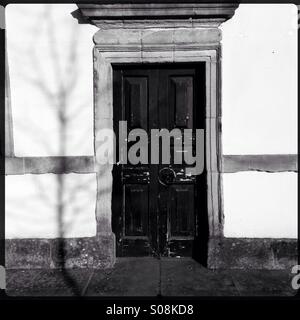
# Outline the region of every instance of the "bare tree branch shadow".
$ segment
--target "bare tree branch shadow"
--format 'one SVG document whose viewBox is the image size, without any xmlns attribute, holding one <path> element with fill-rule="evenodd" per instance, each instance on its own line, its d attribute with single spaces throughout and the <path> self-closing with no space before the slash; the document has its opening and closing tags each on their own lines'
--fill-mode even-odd
<svg viewBox="0 0 300 320">
<path fill-rule="evenodd" d="M 57 150 L 53 150 L 45 138 L 45 134 L 41 134 L 43 129 L 38 124 L 30 123 L 18 123 L 18 126 L 23 129 L 25 133 L 33 139 L 43 147 L 47 153 L 54 154 L 56 151 L 62 158 L 60 166 L 60 172 L 66 172 L 66 163 L 64 158 L 68 153 L 67 147 L 70 143 L 68 136 L 71 123 L 80 116 L 81 112 L 87 107 L 87 103 L 81 101 L 71 102 L 79 80 L 78 59 L 78 49 L 79 43 L 78 30 L 75 24 L 71 31 L 68 39 L 69 47 L 65 49 L 67 60 L 66 64 L 61 63 L 60 46 L 57 37 L 58 28 L 55 28 L 56 24 L 51 6 L 46 6 L 43 13 L 36 21 L 32 30 L 33 35 L 33 39 L 39 36 L 41 19 L 42 15 L 42 23 L 46 31 L 45 39 L 49 45 L 49 49 L 47 53 L 49 56 L 48 62 L 52 65 L 49 71 L 54 75 L 54 86 L 51 86 L 48 81 L 48 75 L 43 64 L 44 60 L 40 59 L 33 44 L 26 52 L 28 59 L 28 65 L 32 71 L 31 73 L 21 72 L 20 74 L 23 80 L 26 81 L 39 92 L 50 107 L 57 120 Z M 68 203 L 72 203 L 83 189 L 88 192 L 90 185 L 82 185 L 80 183 L 70 190 L 66 184 L 65 178 L 64 174 L 55 174 L 56 185 L 55 204 L 56 217 L 58 233 L 56 255 L 57 267 L 61 272 L 64 281 L 71 290 L 74 295 L 79 297 L 82 295 L 79 283 L 69 270 L 68 259 L 68 244 L 66 238 L 66 230 L 72 226 L 66 226 L 65 217 Z M 48 196 L 49 190 L 35 177 L 33 181 L 36 187 L 37 192 L 36 194 L 46 205 L 50 205 L 52 199 Z M 71 141 L 75 146 L 81 144 L 86 135 L 86 131 L 82 130 L 83 137 L 77 142 Z M 72 209 L 76 215 L 80 212 L 80 208 Z M 69 199 L 65 200 L 67 192 L 71 193 Z M 94 198 L 95 206 L 96 202 Z"/>
</svg>

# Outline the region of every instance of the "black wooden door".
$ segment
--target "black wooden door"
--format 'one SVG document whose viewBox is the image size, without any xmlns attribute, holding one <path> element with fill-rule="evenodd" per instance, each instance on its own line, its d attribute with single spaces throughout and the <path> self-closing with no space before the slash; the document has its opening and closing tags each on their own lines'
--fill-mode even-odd
<svg viewBox="0 0 300 320">
<path fill-rule="evenodd" d="M 206 193 L 205 172 L 196 176 L 190 176 L 185 173 L 186 164 L 174 164 L 174 139 L 170 139 L 170 164 L 163 164 L 161 153 L 161 143 L 159 150 L 160 155 L 159 162 L 155 164 L 151 164 L 151 129 L 166 129 L 170 130 L 177 128 L 181 130 L 188 129 L 205 128 L 205 63 L 196 66 L 181 64 L 130 66 L 115 66 L 113 75 L 114 83 L 113 89 L 114 95 L 114 129 L 117 136 L 117 161 L 120 156 L 118 151 L 119 141 L 119 120 L 126 120 L 128 133 L 133 129 L 140 128 L 146 131 L 148 135 L 148 154 L 149 164 L 133 163 L 114 165 L 113 176 L 113 194 L 112 199 L 113 227 L 117 240 L 117 256 L 191 256 L 196 249 L 199 232 L 206 232 L 200 224 L 206 214 Z M 126 141 L 128 150 L 135 143 Z M 194 135 L 190 142 L 194 148 Z"/>
</svg>

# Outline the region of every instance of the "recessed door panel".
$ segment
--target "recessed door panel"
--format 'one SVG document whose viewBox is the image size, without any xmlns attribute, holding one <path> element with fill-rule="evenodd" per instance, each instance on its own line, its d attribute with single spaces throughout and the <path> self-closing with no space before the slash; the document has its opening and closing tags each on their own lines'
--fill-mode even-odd
<svg viewBox="0 0 300 320">
<path fill-rule="evenodd" d="M 174 127 L 181 128 L 188 128 L 193 129 L 193 76 L 171 76 L 169 80 L 169 91 L 170 103 L 169 107 L 170 109 L 170 113 L 173 113 L 174 119 Z"/>
<path fill-rule="evenodd" d="M 124 196 L 125 204 L 125 209 L 124 213 L 125 217 L 125 225 L 124 236 L 148 236 L 148 221 L 149 217 L 148 213 L 149 209 L 148 200 L 149 199 L 148 195 L 149 191 L 148 185 L 138 184 L 129 184 L 124 186 L 124 190 L 125 192 Z"/>
<path fill-rule="evenodd" d="M 124 94 L 125 104 L 126 119 L 128 122 L 128 127 L 132 129 L 135 128 L 141 128 L 147 131 L 148 129 L 148 82 L 147 84 L 148 78 L 146 77 L 128 77 L 130 76 L 124 78 L 124 84 L 125 90 Z"/>
<path fill-rule="evenodd" d="M 175 237 L 193 237 L 194 233 L 195 224 L 195 220 L 194 211 L 195 211 L 194 204 L 194 185 L 187 184 L 187 185 L 174 184 L 170 188 L 169 203 L 170 201 L 169 210 L 169 215 L 170 223 L 169 234 L 170 238 Z"/>
</svg>

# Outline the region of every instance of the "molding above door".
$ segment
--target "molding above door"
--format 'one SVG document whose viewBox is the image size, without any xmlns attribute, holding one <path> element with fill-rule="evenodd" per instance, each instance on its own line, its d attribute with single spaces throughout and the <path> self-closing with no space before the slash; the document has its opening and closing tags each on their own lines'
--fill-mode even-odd
<svg viewBox="0 0 300 320">
<path fill-rule="evenodd" d="M 163 21 L 171 24 L 175 21 L 185 21 L 185 26 L 190 26 L 194 27 L 193 22 L 198 23 L 212 23 L 219 24 L 231 18 L 234 14 L 239 4 L 227 3 L 206 4 L 197 2 L 189 3 L 181 1 L 173 1 L 166 3 L 138 3 L 124 3 L 124 1 L 119 1 L 113 3 L 109 3 L 106 1 L 100 1 L 100 4 L 78 4 L 81 16 L 89 23 L 99 26 L 103 26 L 107 23 L 109 26 L 113 25 L 113 21 L 119 24 L 130 26 L 131 24 L 128 20 L 135 21 L 147 19 L 150 23 L 151 19 L 153 24 Z M 141 22 L 140 26 L 145 25 Z"/>
</svg>

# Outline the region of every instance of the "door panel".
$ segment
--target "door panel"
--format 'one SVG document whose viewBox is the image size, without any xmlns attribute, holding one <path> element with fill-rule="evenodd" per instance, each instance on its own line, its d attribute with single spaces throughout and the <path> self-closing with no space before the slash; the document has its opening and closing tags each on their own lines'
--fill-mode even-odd
<svg viewBox="0 0 300 320">
<path fill-rule="evenodd" d="M 128 122 L 128 127 L 131 129 L 137 128 L 141 128 L 148 131 L 148 77 L 124 77 L 125 90 L 124 94 L 125 104 L 126 119 Z"/>
<path fill-rule="evenodd" d="M 172 115 L 170 120 L 174 119 L 174 127 L 181 128 L 188 128 L 193 129 L 193 80 L 192 76 L 170 76 L 169 81 L 169 93 L 168 97 L 170 98 L 169 103 L 169 108 Z"/>
<path fill-rule="evenodd" d="M 199 176 L 189 176 L 185 175 L 186 164 L 173 164 L 174 139 L 170 138 L 170 150 L 171 164 L 163 164 L 160 159 L 160 164 L 126 164 L 114 165 L 113 174 L 113 198 L 112 202 L 113 220 L 113 227 L 117 240 L 117 256 L 143 256 L 147 255 L 180 256 L 191 255 L 196 246 L 195 242 L 198 232 L 198 225 L 201 216 L 206 215 L 206 208 L 204 202 L 198 200 L 205 198 L 206 189 L 204 185 L 205 179 Z M 127 120 L 128 131 L 139 127 L 147 131 L 149 140 L 149 162 L 151 158 L 150 151 L 150 129 L 178 129 L 182 132 L 186 129 L 204 128 L 205 118 L 205 63 L 196 66 L 171 64 L 165 65 L 119 66 L 114 68 L 114 129 L 118 131 L 118 121 Z M 189 142 L 194 149 L 195 141 L 194 136 Z M 127 143 L 128 149 L 136 142 Z M 202 193 L 199 199 L 199 189 Z"/>
<path fill-rule="evenodd" d="M 149 190 L 148 185 L 138 184 L 126 184 L 124 188 L 125 193 L 124 198 L 126 199 L 125 204 L 124 221 L 125 219 L 125 236 L 148 236 L 148 218 L 149 220 L 148 208 Z"/>
<path fill-rule="evenodd" d="M 170 192 L 169 199 L 170 203 L 169 210 L 169 218 L 171 223 L 170 230 L 170 238 L 175 237 L 193 237 L 194 233 L 195 224 L 194 217 L 194 186 L 190 184 L 186 186 L 173 184 L 170 188 Z"/>
</svg>

